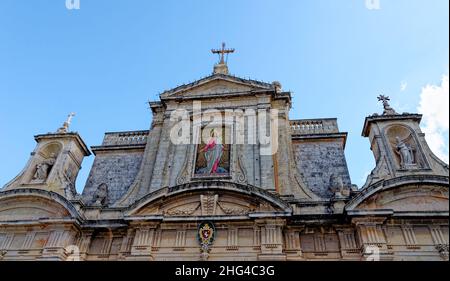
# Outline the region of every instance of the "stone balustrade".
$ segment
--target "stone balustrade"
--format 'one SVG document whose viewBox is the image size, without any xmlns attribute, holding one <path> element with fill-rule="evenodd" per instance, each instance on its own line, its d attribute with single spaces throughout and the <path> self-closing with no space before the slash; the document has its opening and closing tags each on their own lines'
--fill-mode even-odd
<svg viewBox="0 0 450 281">
<path fill-rule="evenodd" d="M 145 131 L 138 131 L 118 132 L 106 133 L 102 145 L 104 146 L 127 145 L 139 145 L 146 144 L 149 132 L 148 130 L 143 130 Z"/>
<path fill-rule="evenodd" d="M 297 135 L 322 134 L 340 133 L 337 124 L 337 119 L 332 118 L 330 119 L 313 119 L 291 120 L 290 125 L 292 134 Z"/>
</svg>

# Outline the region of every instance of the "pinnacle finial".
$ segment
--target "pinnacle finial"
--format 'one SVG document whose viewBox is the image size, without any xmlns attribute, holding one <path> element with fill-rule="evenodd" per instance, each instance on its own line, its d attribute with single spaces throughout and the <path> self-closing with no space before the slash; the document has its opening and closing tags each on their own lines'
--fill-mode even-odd
<svg viewBox="0 0 450 281">
<path fill-rule="evenodd" d="M 382 94 L 377 97 L 379 102 L 380 101 L 381 101 L 383 105 L 384 109 L 383 115 L 394 115 L 399 114 L 390 106 L 389 102 L 390 100 L 389 96 L 386 96 Z"/>
<path fill-rule="evenodd" d="M 227 62 L 228 54 L 236 52 L 235 51 L 235 49 L 225 49 L 226 45 L 223 41 L 222 46 L 222 48 L 220 49 L 213 49 L 210 51 L 214 54 L 218 54 L 220 58 L 219 63 L 214 66 L 214 72 L 212 73 L 216 74 L 220 73 L 221 74 L 228 74 L 228 68 L 226 62 Z M 226 60 L 225 58 L 225 53 L 227 56 Z"/>
<path fill-rule="evenodd" d="M 66 121 L 63 123 L 62 127 L 59 128 L 57 132 L 58 133 L 67 133 L 70 125 L 71 123 L 72 118 L 75 116 L 75 113 L 71 112 L 73 113 L 70 113 L 67 117 Z"/>
</svg>

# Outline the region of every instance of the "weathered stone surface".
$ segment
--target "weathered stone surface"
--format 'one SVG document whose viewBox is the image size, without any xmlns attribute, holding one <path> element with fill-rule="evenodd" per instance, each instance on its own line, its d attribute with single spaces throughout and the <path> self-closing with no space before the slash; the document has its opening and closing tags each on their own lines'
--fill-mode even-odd
<svg viewBox="0 0 450 281">
<path fill-rule="evenodd" d="M 150 102 L 153 118 L 150 130 L 106 133 L 102 145 L 90 147 L 96 156 L 82 195 L 75 194 L 73 184 L 84 156 L 91 154 L 77 133 L 67 133 L 68 125 L 57 133 L 37 136 L 37 146 L 24 170 L 0 191 L 0 260 L 245 260 L 448 260 L 448 166 L 431 153 L 419 128 L 420 116 L 408 114 L 399 115 L 385 103 L 385 115 L 367 117 L 363 135 L 368 137 L 377 165 L 363 188 L 357 191 L 351 184 L 344 153 L 346 134 L 339 131 L 336 118 L 289 120 L 291 94 L 282 91 L 280 82 L 267 83 L 240 78 L 218 71 L 213 75 L 162 93 L 160 102 Z M 192 101 L 201 101 L 203 110 L 242 110 L 241 114 L 250 118 L 248 112 L 278 110 L 272 118 L 279 123 L 268 127 L 278 139 L 278 149 L 271 155 L 264 155 L 264 146 L 259 142 L 258 129 L 247 126 L 241 128 L 230 120 L 225 126 L 232 132 L 254 132 L 256 143 L 231 144 L 229 154 L 229 175 L 198 177 L 194 172 L 198 146 L 194 144 L 173 144 L 169 136 L 175 122 L 169 118 L 175 110 L 186 109 L 189 121 L 196 118 Z M 211 244 L 199 244 L 199 222 L 207 222 L 214 226 L 215 238 Z M 397 136 L 402 142 L 403 156 L 399 155 L 394 142 Z M 43 162 L 46 166 L 35 176 L 38 165 Z M 200 130 L 191 129 L 189 134 L 192 139 Z M 255 116 L 256 125 L 265 124 Z"/>
<path fill-rule="evenodd" d="M 93 203 L 93 197 L 96 191 L 101 184 L 106 184 L 108 187 L 108 203 L 112 204 L 122 197 L 126 192 L 135 179 L 140 167 L 143 156 L 143 152 L 137 151 L 139 152 L 125 152 L 127 153 L 119 152 L 120 153 L 114 152 L 102 153 L 97 155 L 91 171 L 87 180 L 85 188 L 82 195 L 85 202 Z"/>
<path fill-rule="evenodd" d="M 299 173 L 302 174 L 308 187 L 315 193 L 321 197 L 328 198 L 332 197 L 334 194 L 331 189 L 330 182 L 330 178 L 334 175 L 339 176 L 342 180 L 344 186 L 351 186 L 350 178 L 344 153 L 343 146 L 340 140 L 317 140 L 316 139 L 309 141 L 307 140 L 297 141 L 293 143 L 296 162 Z"/>
</svg>

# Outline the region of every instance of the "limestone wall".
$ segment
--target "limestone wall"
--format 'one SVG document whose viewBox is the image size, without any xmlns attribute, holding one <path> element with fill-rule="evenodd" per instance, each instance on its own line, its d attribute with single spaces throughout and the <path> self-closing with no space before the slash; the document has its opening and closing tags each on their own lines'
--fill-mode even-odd
<svg viewBox="0 0 450 281">
<path fill-rule="evenodd" d="M 216 222 L 216 240 L 212 246 L 208 260 L 330 260 L 365 260 L 369 256 L 364 253 L 368 246 L 374 246 L 380 250 L 380 260 L 448 260 L 448 223 L 443 220 L 426 221 L 420 220 L 389 220 L 379 226 L 376 242 L 366 243 L 374 235 L 359 226 L 342 224 L 325 223 L 320 226 L 312 224 L 296 224 L 254 221 L 228 222 Z M 81 231 L 67 226 L 25 227 L 0 227 L 0 260 L 73 259 L 75 255 L 82 260 L 200 260 L 200 248 L 197 236 L 197 223 L 176 223 L 136 224 L 129 227 L 88 229 Z M 273 235 L 268 233 L 269 229 L 274 229 Z"/>
<path fill-rule="evenodd" d="M 299 172 L 303 177 L 308 188 L 321 197 L 330 198 L 334 194 L 331 189 L 330 180 L 333 175 L 339 176 L 345 186 L 351 186 L 351 182 L 343 148 L 342 140 L 338 139 L 300 139 L 293 142 L 296 165 Z"/>
<path fill-rule="evenodd" d="M 107 204 L 110 205 L 114 203 L 124 195 L 128 190 L 130 186 L 135 180 L 141 165 L 147 140 L 148 131 L 138 131 L 134 132 L 110 133 L 105 134 L 105 138 L 101 146 L 91 147 L 96 155 L 95 159 L 82 194 L 85 203 L 90 204 L 94 201 L 94 197 L 100 185 L 106 184 L 107 188 Z"/>
</svg>

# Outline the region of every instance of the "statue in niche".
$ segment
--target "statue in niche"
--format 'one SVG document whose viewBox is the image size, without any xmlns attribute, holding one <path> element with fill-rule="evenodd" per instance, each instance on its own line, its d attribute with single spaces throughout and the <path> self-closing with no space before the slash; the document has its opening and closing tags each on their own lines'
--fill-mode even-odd
<svg viewBox="0 0 450 281">
<path fill-rule="evenodd" d="M 95 194 L 94 195 L 94 205 L 100 206 L 104 206 L 107 205 L 108 193 L 108 188 L 107 184 L 103 183 L 99 185 L 97 190 Z"/>
<path fill-rule="evenodd" d="M 36 165 L 36 171 L 32 179 L 34 181 L 45 181 L 47 178 L 50 172 L 56 161 L 56 154 L 52 153 L 49 158 L 41 162 Z"/>
<path fill-rule="evenodd" d="M 415 165 L 413 149 L 403 140 L 402 140 L 398 137 L 396 137 L 396 144 L 395 151 L 400 157 L 400 165 L 402 169 L 406 169 L 414 165 Z"/>
<path fill-rule="evenodd" d="M 330 178 L 330 190 L 334 193 L 335 197 L 348 197 L 350 194 L 350 188 L 345 186 L 341 177 L 335 174 L 332 174 Z"/>
</svg>

